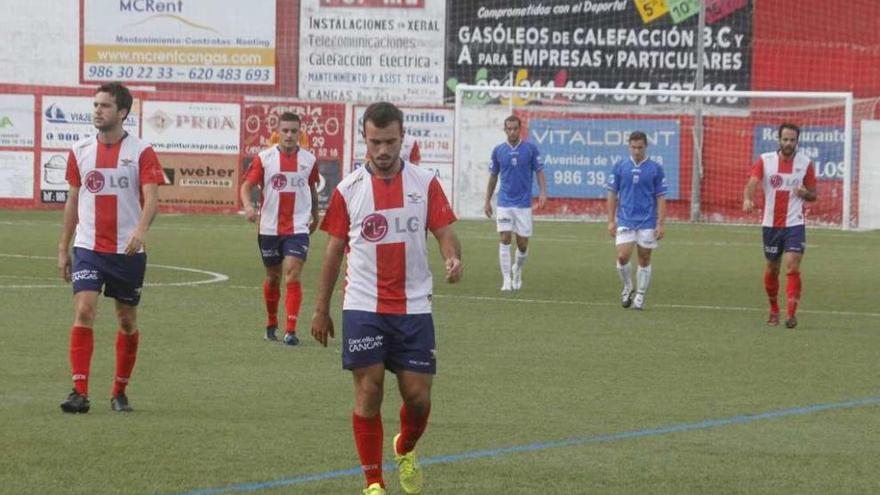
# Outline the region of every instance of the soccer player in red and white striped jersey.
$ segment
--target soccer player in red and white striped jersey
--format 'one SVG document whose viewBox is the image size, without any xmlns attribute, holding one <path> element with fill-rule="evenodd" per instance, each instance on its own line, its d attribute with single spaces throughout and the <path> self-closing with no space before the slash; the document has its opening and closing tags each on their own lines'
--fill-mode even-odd
<svg viewBox="0 0 880 495">
<path fill-rule="evenodd" d="M 263 151 L 253 160 L 240 189 L 240 195 L 247 219 L 253 223 L 259 218 L 258 242 L 266 274 L 263 289 L 264 301 L 267 313 L 266 340 L 276 341 L 278 305 L 280 300 L 280 281 L 283 273 L 286 288 L 285 299 L 286 321 L 283 342 L 288 345 L 297 345 L 296 326 L 302 300 L 300 275 L 308 254 L 309 235 L 316 230 L 318 223 L 318 199 L 316 186 L 320 178 L 315 156 L 298 146 L 300 136 L 301 118 L 292 112 L 285 112 L 280 117 L 278 129 L 279 141 L 277 145 Z M 251 194 L 254 187 L 260 187 L 262 192 L 262 204 L 259 215 L 251 203 Z"/>
<path fill-rule="evenodd" d="M 124 131 L 123 123 L 132 108 L 133 98 L 128 89 L 119 83 L 108 83 L 98 88 L 94 101 L 94 124 L 99 134 L 81 140 L 74 145 L 68 159 L 67 178 L 70 187 L 64 211 L 64 220 L 58 253 L 58 265 L 64 279 L 73 284 L 75 313 L 70 342 L 70 357 L 74 386 L 74 390 L 60 406 L 67 413 L 84 413 L 89 411 L 88 384 L 93 344 L 93 328 L 99 295 L 103 289 L 105 296 L 114 298 L 119 326 L 116 341 L 116 372 L 111 398 L 112 410 L 129 413 L 132 409 L 125 393 L 136 359 L 139 340 L 137 310 L 146 267 L 145 239 L 148 229 L 157 211 L 159 185 L 166 182 L 155 152 L 149 145 Z M 68 250 L 75 230 L 73 259 Z"/>
<path fill-rule="evenodd" d="M 343 317 L 343 367 L 350 370 L 354 376 L 355 404 L 352 419 L 356 446 L 368 486 L 364 493 L 385 494 L 382 474 L 383 426 L 380 414 L 386 368 L 395 371 L 403 402 L 400 412 L 401 430 L 392 443 L 404 493 L 421 493 L 422 475 L 415 458 L 415 444 L 425 430 L 431 405 L 431 386 L 436 369 L 434 328 L 431 313 L 432 278 L 428 263 L 426 231 L 436 237 L 445 261 L 447 282 L 456 283 L 462 276 L 461 251 L 458 239 L 451 225 L 456 219 L 433 171 L 413 166 L 399 157 L 403 135 L 403 114 L 395 105 L 383 102 L 370 105 L 364 116 L 364 135 L 371 159 L 344 179 L 333 193 L 321 228 L 329 233 L 311 332 L 324 347 L 335 332 L 328 308 L 343 258 L 347 252 Z"/>
<path fill-rule="evenodd" d="M 743 210 L 750 213 L 756 208 L 752 199 L 756 186 L 761 183 L 764 193 L 763 236 L 764 252 L 767 263 L 764 275 L 764 283 L 770 306 L 769 326 L 777 326 L 780 320 L 778 300 L 779 282 L 778 278 L 782 262 L 784 262 L 787 276 L 786 290 L 787 314 L 785 324 L 787 328 L 795 328 L 797 324 L 796 312 L 801 295 L 802 286 L 800 272 L 800 266 L 805 250 L 805 226 L 804 203 L 815 201 L 817 197 L 815 168 L 809 158 L 797 152 L 800 129 L 792 123 L 783 123 L 779 128 L 779 151 L 762 154 L 752 167 L 749 179 L 744 189 Z"/>
</svg>

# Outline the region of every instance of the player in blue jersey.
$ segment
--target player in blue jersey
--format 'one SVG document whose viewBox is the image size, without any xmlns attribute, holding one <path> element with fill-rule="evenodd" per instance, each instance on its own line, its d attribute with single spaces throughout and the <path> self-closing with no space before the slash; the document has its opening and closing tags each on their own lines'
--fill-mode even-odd
<svg viewBox="0 0 880 495">
<path fill-rule="evenodd" d="M 645 297 L 651 278 L 651 254 L 663 237 L 666 212 L 665 196 L 667 188 L 663 166 L 647 157 L 647 136 L 643 131 L 633 131 L 628 138 L 630 156 L 615 165 L 607 185 L 608 193 L 608 233 L 615 239 L 617 252 L 617 269 L 623 284 L 621 301 L 624 308 L 644 309 Z M 629 262 L 634 246 L 637 246 L 638 268 L 634 290 Z"/>
<path fill-rule="evenodd" d="M 499 176 L 501 182 L 498 198 L 496 219 L 498 231 L 500 235 L 499 260 L 503 280 L 502 291 L 520 290 L 522 282 L 522 270 L 528 255 L 528 242 L 532 232 L 532 192 L 533 176 L 537 179 L 539 188 L 538 207 L 543 207 L 546 202 L 546 183 L 541 156 L 536 146 L 520 138 L 521 122 L 519 117 L 512 115 L 504 120 L 504 129 L 508 140 L 494 148 L 491 158 L 490 175 L 483 212 L 491 219 L 493 212 L 491 201 Z M 515 261 L 511 266 L 510 246 L 512 234 L 516 235 L 517 247 Z"/>
</svg>

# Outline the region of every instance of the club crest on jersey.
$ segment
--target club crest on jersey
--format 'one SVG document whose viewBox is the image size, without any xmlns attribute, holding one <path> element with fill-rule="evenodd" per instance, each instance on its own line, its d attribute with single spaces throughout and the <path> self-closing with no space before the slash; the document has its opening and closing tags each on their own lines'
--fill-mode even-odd
<svg viewBox="0 0 880 495">
<path fill-rule="evenodd" d="M 775 174 L 770 177 L 769 183 L 772 188 L 777 189 L 782 186 L 784 181 L 783 180 L 782 176 L 777 174 Z"/>
<path fill-rule="evenodd" d="M 102 173 L 96 170 L 92 170 L 87 174 L 85 178 L 84 183 L 87 189 L 88 190 L 93 193 L 97 193 L 102 190 L 106 182 L 104 177 Z"/>
<path fill-rule="evenodd" d="M 384 238 L 387 234 L 389 229 L 387 219 L 382 214 L 374 213 L 367 216 L 363 221 L 361 231 L 361 236 L 366 240 L 370 242 L 378 242 Z"/>
<path fill-rule="evenodd" d="M 273 175 L 270 179 L 270 183 L 273 189 L 278 190 L 284 189 L 286 186 L 288 181 L 285 175 L 280 173 Z"/>
<path fill-rule="evenodd" d="M 412 192 L 411 192 L 406 195 L 409 199 L 409 203 L 414 204 L 419 204 L 423 202 L 424 198 L 424 196 L 419 193 L 420 192 L 414 191 Z"/>
</svg>

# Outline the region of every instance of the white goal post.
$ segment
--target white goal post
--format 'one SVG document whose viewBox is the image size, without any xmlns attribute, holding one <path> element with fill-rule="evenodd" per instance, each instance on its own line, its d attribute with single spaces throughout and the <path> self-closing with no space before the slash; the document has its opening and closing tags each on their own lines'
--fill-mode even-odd
<svg viewBox="0 0 880 495">
<path fill-rule="evenodd" d="M 458 84 L 455 93 L 455 149 L 453 205 L 461 218 L 481 218 L 491 150 L 504 141 L 503 121 L 509 114 L 519 115 L 528 134 L 544 155 L 549 199 L 546 209 L 534 212 L 537 218 L 604 218 L 604 181 L 615 160 L 625 156 L 626 136 L 634 130 L 648 131 L 650 155 L 661 161 L 676 190 L 670 197 L 670 218 L 695 221 L 753 223 L 758 218 L 741 213 L 741 199 L 749 168 L 759 153 L 776 150 L 776 130 L 782 122 L 791 122 L 802 128 L 799 149 L 815 161 L 819 183 L 819 201 L 809 205 L 807 222 L 853 228 L 853 130 L 856 122 L 870 117 L 870 111 L 858 111 L 852 93 L 836 92 L 756 91 L 716 91 L 708 90 L 486 86 Z"/>
</svg>

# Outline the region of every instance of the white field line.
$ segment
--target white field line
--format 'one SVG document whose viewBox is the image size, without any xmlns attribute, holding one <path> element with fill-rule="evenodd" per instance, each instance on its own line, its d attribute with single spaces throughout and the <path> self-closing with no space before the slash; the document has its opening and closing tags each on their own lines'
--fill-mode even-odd
<svg viewBox="0 0 880 495">
<path fill-rule="evenodd" d="M 192 268 L 157 264 L 148 264 L 147 267 L 167 269 L 175 271 L 182 271 L 206 275 L 210 278 L 195 281 L 156 283 L 146 283 L 145 286 L 150 287 L 170 287 L 193 286 L 223 282 L 230 280 L 228 276 L 221 273 Z M 21 284 L 9 285 L 0 285 L 0 289 L 28 289 L 45 288 L 68 287 L 68 284 L 58 283 L 60 284 L 39 284 L 25 285 Z M 14 254 L 0 253 L 0 257 L 26 259 L 54 260 L 57 258 L 46 256 L 41 256 Z"/>
</svg>

